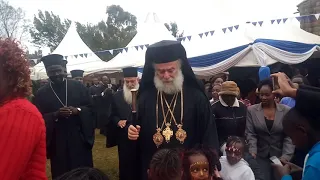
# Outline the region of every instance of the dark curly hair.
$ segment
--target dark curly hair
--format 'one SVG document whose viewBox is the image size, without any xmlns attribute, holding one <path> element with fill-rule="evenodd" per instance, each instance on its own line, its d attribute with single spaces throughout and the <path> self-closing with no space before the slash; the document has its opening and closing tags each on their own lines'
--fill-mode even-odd
<svg viewBox="0 0 320 180">
<path fill-rule="evenodd" d="M 183 158 L 183 170 L 184 172 L 183 179 L 188 180 L 190 180 L 191 179 L 190 174 L 190 165 L 189 157 L 195 155 L 203 155 L 208 159 L 209 165 L 209 175 L 212 176 L 213 176 L 214 170 L 217 166 L 218 171 L 221 167 L 218 154 L 217 153 L 214 149 L 201 145 L 197 145 L 193 148 L 185 151 Z"/>
<path fill-rule="evenodd" d="M 150 172 L 152 177 L 149 178 L 156 179 L 164 179 L 168 180 L 177 179 L 181 179 L 182 166 L 181 155 L 178 150 L 174 149 L 161 149 L 154 154 L 150 163 Z"/>
<path fill-rule="evenodd" d="M 84 168 L 78 168 L 66 173 L 59 177 L 53 180 L 109 180 L 108 176 L 106 175 L 100 170 L 96 168 L 82 167 Z"/>
<path fill-rule="evenodd" d="M 20 47 L 20 43 L 14 40 L 8 38 L 4 39 L 2 38 L 0 41 L 0 63 L 2 67 L 3 73 L 7 75 L 3 78 L 6 78 L 8 85 L 8 92 L 10 92 L 9 97 L 10 99 L 18 97 L 28 97 L 31 93 L 31 83 L 29 66 L 28 61 L 24 52 Z"/>
</svg>

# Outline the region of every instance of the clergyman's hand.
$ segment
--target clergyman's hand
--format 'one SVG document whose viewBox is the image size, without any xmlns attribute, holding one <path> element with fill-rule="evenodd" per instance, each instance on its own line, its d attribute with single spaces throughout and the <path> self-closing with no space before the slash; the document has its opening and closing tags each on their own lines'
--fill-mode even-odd
<svg viewBox="0 0 320 180">
<path fill-rule="evenodd" d="M 78 115 L 79 113 L 78 109 L 74 107 L 70 106 L 71 107 L 67 107 L 70 109 L 71 113 L 71 115 Z"/>
<path fill-rule="evenodd" d="M 121 128 L 124 128 L 126 125 L 127 120 L 121 120 L 118 122 L 118 126 Z"/>
<path fill-rule="evenodd" d="M 138 125 L 135 127 L 132 125 L 130 125 L 128 129 L 128 138 L 131 140 L 136 140 L 138 139 L 141 127 Z"/>
<path fill-rule="evenodd" d="M 59 117 L 65 117 L 65 118 L 69 117 L 72 113 L 72 111 L 67 107 L 63 107 L 59 109 L 55 114 L 56 118 L 57 117 L 61 116 Z"/>
</svg>

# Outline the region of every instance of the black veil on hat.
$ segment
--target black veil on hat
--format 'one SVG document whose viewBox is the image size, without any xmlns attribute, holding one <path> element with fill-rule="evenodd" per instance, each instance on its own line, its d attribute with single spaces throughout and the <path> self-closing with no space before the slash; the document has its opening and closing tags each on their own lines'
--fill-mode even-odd
<svg viewBox="0 0 320 180">
<path fill-rule="evenodd" d="M 123 71 L 123 75 L 125 78 L 128 77 L 137 77 L 138 76 L 138 72 L 136 71 L 138 71 L 136 67 L 126 67 L 128 68 L 123 68 L 122 71 Z"/>
<path fill-rule="evenodd" d="M 158 64 L 171 62 L 175 61 L 179 59 L 181 60 L 181 69 L 184 76 L 184 86 L 192 87 L 198 89 L 204 93 L 204 89 L 199 83 L 195 76 L 191 67 L 188 61 L 185 49 L 179 41 L 169 40 L 164 40 L 151 45 L 147 49 L 145 59 L 145 63 L 142 77 L 139 90 L 139 94 L 143 93 L 148 88 L 154 87 L 154 79 L 155 73 L 154 64 Z"/>
<path fill-rule="evenodd" d="M 40 59 L 40 61 L 42 61 L 46 69 L 51 66 L 56 65 L 62 65 L 60 66 L 65 67 L 67 63 L 68 62 L 64 60 L 62 55 L 56 54 L 52 54 L 45 56 Z"/>
<path fill-rule="evenodd" d="M 83 70 L 73 70 L 71 71 L 70 71 L 72 78 L 81 77 L 82 79 L 84 72 Z"/>
</svg>

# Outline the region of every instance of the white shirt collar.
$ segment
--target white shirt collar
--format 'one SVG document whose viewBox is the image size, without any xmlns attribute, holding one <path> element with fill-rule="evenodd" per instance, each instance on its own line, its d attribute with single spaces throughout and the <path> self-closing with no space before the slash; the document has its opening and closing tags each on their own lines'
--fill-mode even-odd
<svg viewBox="0 0 320 180">
<path fill-rule="evenodd" d="M 235 96 L 235 101 L 233 105 L 230 107 L 239 107 L 239 102 L 237 98 Z M 223 100 L 221 97 L 222 96 L 219 96 L 219 100 L 223 106 L 228 107 L 229 107 Z"/>
</svg>

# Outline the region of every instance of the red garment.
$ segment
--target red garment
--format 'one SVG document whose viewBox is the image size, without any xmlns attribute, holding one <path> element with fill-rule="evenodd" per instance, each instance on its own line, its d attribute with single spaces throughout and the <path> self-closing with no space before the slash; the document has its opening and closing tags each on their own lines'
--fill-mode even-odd
<svg viewBox="0 0 320 180">
<path fill-rule="evenodd" d="M 17 99 L 8 102 L 2 106 L 0 106 L 0 180 L 42 180 L 47 179 L 46 174 L 46 134 L 44 121 L 40 113 L 35 106 L 25 99 Z"/>
</svg>

